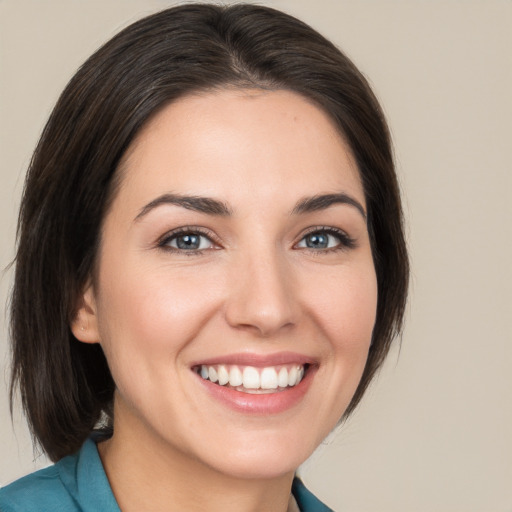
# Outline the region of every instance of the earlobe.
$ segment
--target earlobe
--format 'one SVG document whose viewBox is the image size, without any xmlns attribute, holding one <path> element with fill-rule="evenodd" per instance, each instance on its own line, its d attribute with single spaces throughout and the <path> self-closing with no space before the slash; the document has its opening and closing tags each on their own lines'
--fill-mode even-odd
<svg viewBox="0 0 512 512">
<path fill-rule="evenodd" d="M 75 315 L 71 322 L 71 330 L 76 339 L 85 343 L 100 343 L 96 307 L 96 303 L 94 293 L 93 286 L 89 285 L 79 299 Z"/>
</svg>

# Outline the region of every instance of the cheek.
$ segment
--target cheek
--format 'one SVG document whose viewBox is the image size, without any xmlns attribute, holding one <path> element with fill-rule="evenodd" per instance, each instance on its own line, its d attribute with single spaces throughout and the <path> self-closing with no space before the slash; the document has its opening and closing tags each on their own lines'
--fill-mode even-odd
<svg viewBox="0 0 512 512">
<path fill-rule="evenodd" d="M 136 352 L 141 359 L 151 359 L 157 357 L 171 358 L 198 333 L 201 327 L 214 312 L 218 290 L 214 287 L 215 279 L 208 286 L 197 272 L 185 270 L 178 275 L 165 269 L 141 268 L 128 277 L 122 272 L 104 272 L 110 279 L 103 279 L 98 313 L 102 343 L 107 351 L 120 358 L 119 351 L 127 355 Z"/>
<path fill-rule="evenodd" d="M 377 300 L 377 286 L 375 273 L 372 266 L 357 272 L 341 272 L 325 279 L 324 286 L 316 286 L 314 301 L 318 323 L 324 330 L 334 350 L 342 351 L 347 355 L 352 352 L 356 355 L 366 353 L 370 343 L 376 316 Z"/>
<path fill-rule="evenodd" d="M 359 270 L 354 268 L 338 269 L 329 276 L 320 277 L 310 298 L 311 312 L 314 316 L 316 325 L 321 328 L 323 337 L 323 357 L 324 365 L 319 368 L 319 377 L 323 378 L 321 396 L 318 400 L 318 420 L 312 424 L 312 428 L 319 432 L 318 441 L 322 439 L 336 426 L 346 410 L 358 386 L 366 364 L 376 315 L 377 299 L 377 289 L 376 278 L 373 266 L 365 265 Z"/>
</svg>

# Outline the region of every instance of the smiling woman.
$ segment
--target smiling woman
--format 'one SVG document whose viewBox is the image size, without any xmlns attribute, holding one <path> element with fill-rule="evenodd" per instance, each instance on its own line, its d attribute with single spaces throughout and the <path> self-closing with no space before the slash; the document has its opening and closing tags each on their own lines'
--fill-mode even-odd
<svg viewBox="0 0 512 512">
<path fill-rule="evenodd" d="M 12 391 L 18 385 L 30 425 L 41 446 L 57 464 L 14 483 L 0 491 L 0 504 L 3 511 L 52 509 L 81 510 L 327 510 L 294 476 L 298 468 L 343 417 L 353 410 L 383 360 L 401 324 L 407 287 L 408 265 L 402 229 L 401 210 L 388 133 L 380 108 L 361 74 L 340 51 L 302 22 L 275 10 L 248 5 L 225 7 L 195 4 L 169 9 L 129 26 L 91 57 L 73 78 L 60 99 L 43 134 L 28 173 L 21 212 L 12 309 L 13 366 Z"/>
</svg>

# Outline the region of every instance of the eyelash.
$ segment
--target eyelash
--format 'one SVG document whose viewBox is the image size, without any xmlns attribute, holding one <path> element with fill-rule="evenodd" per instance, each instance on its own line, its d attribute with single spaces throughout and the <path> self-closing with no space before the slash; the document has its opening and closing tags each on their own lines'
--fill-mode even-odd
<svg viewBox="0 0 512 512">
<path fill-rule="evenodd" d="M 172 247 L 169 244 L 174 240 L 183 235 L 194 235 L 204 237 L 214 246 L 220 245 L 215 241 L 215 237 L 211 231 L 195 226 L 185 226 L 167 233 L 158 241 L 157 246 L 164 251 L 183 254 L 190 256 L 202 255 L 206 252 L 214 249 L 217 247 L 212 247 L 204 249 L 192 249 L 188 250 Z M 309 229 L 294 246 L 294 248 L 307 237 L 316 234 L 330 235 L 338 239 L 339 243 L 333 247 L 320 249 L 306 248 L 300 248 L 316 255 L 347 250 L 352 249 L 356 247 L 356 240 L 347 235 L 343 230 L 329 226 L 318 226 Z"/>
<path fill-rule="evenodd" d="M 214 246 L 218 245 L 215 240 L 215 237 L 211 231 L 195 226 L 185 226 L 167 233 L 158 241 L 157 246 L 164 251 L 169 252 L 183 254 L 187 256 L 195 256 L 202 255 L 207 251 L 216 249 L 216 247 L 212 247 L 207 249 L 194 249 L 188 250 L 172 247 L 169 244 L 174 240 L 181 236 L 188 235 L 197 235 L 205 238 Z"/>
<path fill-rule="evenodd" d="M 324 234 L 332 236 L 338 239 L 339 244 L 333 247 L 323 249 L 303 248 L 316 255 L 348 250 L 352 249 L 356 247 L 356 240 L 348 235 L 347 233 L 340 229 L 330 226 L 317 226 L 309 229 L 307 232 L 303 234 L 299 242 L 300 243 L 307 237 L 316 234 Z"/>
</svg>

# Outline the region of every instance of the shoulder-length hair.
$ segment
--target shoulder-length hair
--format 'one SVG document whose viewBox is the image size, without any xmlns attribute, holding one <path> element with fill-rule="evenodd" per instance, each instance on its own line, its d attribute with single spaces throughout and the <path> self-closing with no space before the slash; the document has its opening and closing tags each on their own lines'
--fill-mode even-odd
<svg viewBox="0 0 512 512">
<path fill-rule="evenodd" d="M 168 9 L 136 22 L 109 41 L 85 62 L 63 91 L 44 130 L 29 167 L 19 217 L 15 278 L 11 302 L 12 372 L 11 383 L 11 407 L 18 387 L 33 436 L 53 461 L 76 451 L 102 418 L 112 425 L 112 405 L 115 386 L 101 347 L 78 342 L 69 329 L 82 291 L 94 272 L 102 223 L 116 190 L 118 163 L 138 132 L 156 112 L 174 100 L 194 92 L 229 87 L 295 91 L 312 101 L 330 116 L 349 145 L 356 160 L 363 185 L 368 210 L 367 220 L 378 283 L 378 304 L 371 348 L 362 379 L 345 416 L 354 409 L 385 357 L 402 324 L 408 284 L 408 261 L 404 237 L 401 205 L 388 128 L 381 109 L 365 78 L 341 51 L 305 23 L 274 9 L 246 4 L 230 6 L 191 4 Z"/>
</svg>

